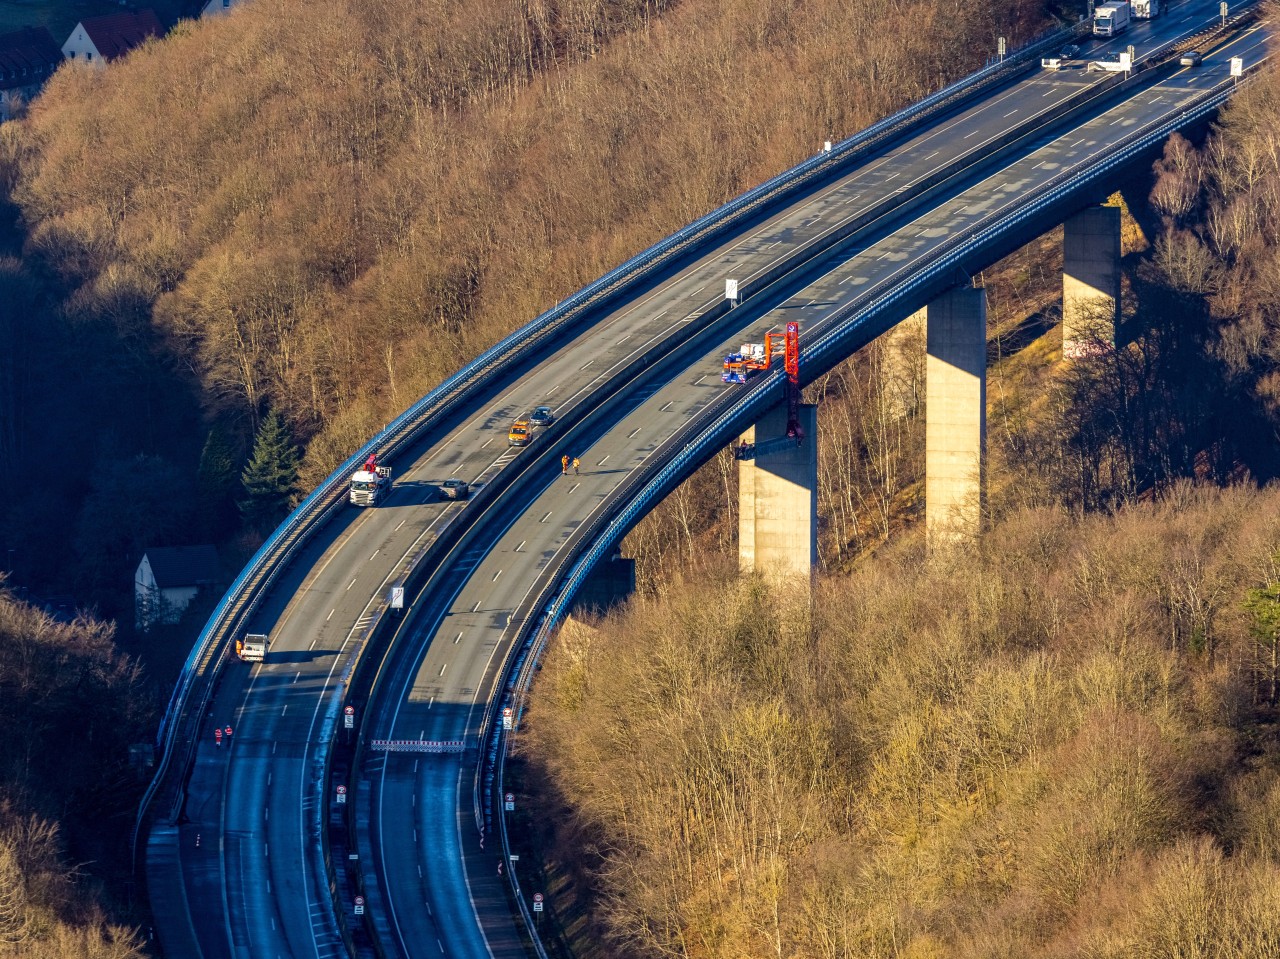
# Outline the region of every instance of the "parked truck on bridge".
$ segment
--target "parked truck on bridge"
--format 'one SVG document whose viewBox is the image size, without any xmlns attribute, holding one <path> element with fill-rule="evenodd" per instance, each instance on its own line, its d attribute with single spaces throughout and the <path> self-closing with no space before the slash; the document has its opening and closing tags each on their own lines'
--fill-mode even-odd
<svg viewBox="0 0 1280 959">
<path fill-rule="evenodd" d="M 363 467 L 352 475 L 350 480 L 349 503 L 358 506 L 376 506 L 390 491 L 392 484 L 390 467 L 378 466 L 375 454 L 370 454 Z"/>
<path fill-rule="evenodd" d="M 1160 16 L 1163 11 L 1163 0 L 1132 0 L 1131 7 L 1131 14 L 1134 19 L 1154 19 Z"/>
<path fill-rule="evenodd" d="M 755 372 L 769 369 L 775 350 L 783 347 L 783 335 L 775 331 L 767 332 L 763 343 L 743 343 L 738 352 L 727 354 L 723 362 L 722 381 L 726 383 L 745 383 Z"/>
<path fill-rule="evenodd" d="M 1094 9 L 1093 32 L 1095 36 L 1109 37 L 1118 35 L 1128 28 L 1130 20 L 1130 6 L 1127 2 L 1111 2 L 1101 4 Z"/>
<path fill-rule="evenodd" d="M 246 633 L 243 638 L 236 640 L 235 649 L 238 657 L 242 660 L 248 662 L 263 662 L 269 641 L 269 637 L 265 634 Z"/>
</svg>

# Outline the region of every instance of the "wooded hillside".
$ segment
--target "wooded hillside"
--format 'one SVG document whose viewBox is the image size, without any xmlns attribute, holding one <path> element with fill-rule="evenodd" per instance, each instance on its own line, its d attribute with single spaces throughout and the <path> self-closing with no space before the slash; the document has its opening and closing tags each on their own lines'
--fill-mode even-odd
<svg viewBox="0 0 1280 959">
<path fill-rule="evenodd" d="M 107 918 L 122 905 L 103 893 L 100 877 L 115 864 L 128 864 L 137 795 L 150 772 L 129 766 L 129 745 L 149 741 L 155 724 L 138 665 L 115 650 L 111 625 L 82 616 L 69 623 L 57 621 L 0 589 L 0 740 L 0 955 L 40 959 L 132 959 L 143 955 L 141 936 Z"/>
<path fill-rule="evenodd" d="M 65 305 L 79 319 L 155 345 L 196 376 L 205 410 L 241 423 L 278 408 L 301 438 L 314 437 L 304 471 L 308 483 L 323 475 L 394 414 L 474 353 L 623 259 L 760 180 L 980 63 L 999 32 L 1018 38 L 1040 14 L 1034 4 L 963 6 L 943 0 L 795 5 L 759 0 L 712 4 L 478 2 L 459 7 L 384 0 L 370 2 L 261 0 L 211 22 L 191 23 L 106 71 L 62 70 L 23 126 L 6 129 L 6 146 L 18 171 L 15 194 L 30 231 L 30 247 L 69 284 Z M 912 29 L 884 29 L 885 18 Z"/>
<path fill-rule="evenodd" d="M 576 945 L 598 957 L 994 957 L 1273 956 L 1280 950 L 1280 757 L 1266 704 L 1274 703 L 1280 586 L 1280 489 L 1218 491 L 1182 485 L 1161 502 L 1076 521 L 1055 510 L 1021 511 L 988 534 L 975 552 L 927 560 L 916 546 L 898 544 L 845 576 L 824 578 L 809 605 L 760 581 L 702 576 L 658 597 L 642 596 L 598 627 L 565 627 L 539 679 L 520 750 L 545 780 L 525 827 L 557 830 L 562 854 L 593 889 Z"/>
<path fill-rule="evenodd" d="M 549 667 L 533 734 L 589 854 L 604 955 L 1142 955 L 1199 942 L 1205 955 L 1252 955 L 1275 946 L 1276 768 L 1254 706 L 1267 697 L 1261 627 L 1276 591 L 1275 558 L 1275 495 L 1181 493 L 1175 479 L 1275 475 L 1275 296 L 1275 80 L 1245 95 L 1206 154 L 1175 141 L 1159 170 L 1155 202 L 1169 220 L 1153 233 L 1133 338 L 1119 352 L 1043 389 L 1004 397 L 997 454 L 1027 482 L 993 505 L 1001 524 L 973 564 L 927 565 L 908 544 L 855 568 L 910 509 L 919 420 L 886 421 L 871 357 L 825 380 L 824 557 L 855 572 L 823 585 L 817 617 L 781 605 L 759 585 L 693 579 L 700 598 L 646 598 L 595 637 L 568 640 Z M 633 253 L 756 182 L 980 63 L 1001 35 L 1024 38 L 1044 16 L 1039 3 L 963 5 L 947 0 L 780 3 L 775 0 L 425 4 L 396 0 L 253 0 L 225 19 L 189 25 L 102 72 L 63 70 L 24 124 L 0 127 L 0 170 L 25 227 L 25 261 L 0 260 L 9 297 L 0 303 L 0 519 L 28 574 L 89 589 L 127 578 L 139 548 L 180 535 L 232 537 L 236 486 L 259 423 L 306 443 L 302 484 L 314 483 L 393 415 L 482 348 Z M 5 768 L 50 790 L 13 807 L 44 836 L 60 818 L 78 861 L 115 856 L 81 825 L 119 820 L 116 767 L 70 784 L 66 810 L 47 804 L 57 773 L 42 767 L 85 689 L 140 702 L 100 623 L 73 630 L 35 619 L 14 629 L 13 650 L 42 637 L 67 657 L 90 637 L 94 664 L 73 692 L 51 682 L 62 712 L 40 724 Z M 70 894 L 64 877 L 46 900 L 0 908 L 20 929 L 87 937 L 79 955 L 129 955 L 134 944 Z M 732 550 L 732 529 L 706 522 L 731 495 L 722 462 L 663 507 L 686 557 L 700 535 Z M 63 860 L 52 840 L 19 864 L 32 889 Z M 1144 413 L 1116 432 L 1103 414 L 1119 399 Z M 1181 339 L 1165 335 L 1174 305 L 1190 318 Z M 1159 507 L 1125 508 L 1157 489 L 1177 492 Z M 1076 528 L 1065 516 L 1120 509 Z"/>
</svg>

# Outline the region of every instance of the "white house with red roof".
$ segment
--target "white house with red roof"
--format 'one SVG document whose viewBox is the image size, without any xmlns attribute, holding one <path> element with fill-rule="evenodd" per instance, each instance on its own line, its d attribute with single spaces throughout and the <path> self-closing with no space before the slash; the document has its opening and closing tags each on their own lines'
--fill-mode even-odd
<svg viewBox="0 0 1280 959">
<path fill-rule="evenodd" d="M 153 9 L 142 10 L 89 18 L 79 22 L 62 47 L 63 57 L 96 65 L 119 58 L 151 37 L 161 37 L 164 31 Z"/>
</svg>

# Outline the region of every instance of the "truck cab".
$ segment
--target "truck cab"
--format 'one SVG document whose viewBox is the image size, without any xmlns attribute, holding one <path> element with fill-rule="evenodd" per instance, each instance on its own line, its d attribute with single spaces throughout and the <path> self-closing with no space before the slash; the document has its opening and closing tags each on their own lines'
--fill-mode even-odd
<svg viewBox="0 0 1280 959">
<path fill-rule="evenodd" d="M 1120 2 L 1103 3 L 1094 9 L 1093 29 L 1094 35 L 1106 37 L 1118 35 L 1128 29 L 1130 17 L 1130 6 L 1127 0 Z"/>
<path fill-rule="evenodd" d="M 391 490 L 391 468 L 382 466 L 375 466 L 373 470 L 360 470 L 352 474 L 348 501 L 355 506 L 377 506 Z"/>
<path fill-rule="evenodd" d="M 265 654 L 270 638 L 265 634 L 253 634 L 249 633 L 236 640 L 235 646 L 236 654 L 244 662 L 264 662 Z"/>
</svg>

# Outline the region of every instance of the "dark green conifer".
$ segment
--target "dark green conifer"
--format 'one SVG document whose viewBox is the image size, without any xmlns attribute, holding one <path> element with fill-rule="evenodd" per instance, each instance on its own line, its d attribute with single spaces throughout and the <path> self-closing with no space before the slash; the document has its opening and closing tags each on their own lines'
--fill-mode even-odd
<svg viewBox="0 0 1280 959">
<path fill-rule="evenodd" d="M 241 475 L 245 496 L 238 505 L 246 521 L 260 529 L 274 527 L 298 501 L 298 478 L 299 452 L 289 436 L 282 419 L 277 412 L 273 411 L 262 420 L 257 433 L 252 455 Z"/>
</svg>

